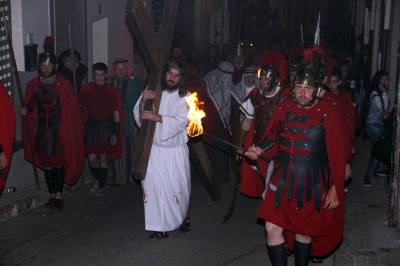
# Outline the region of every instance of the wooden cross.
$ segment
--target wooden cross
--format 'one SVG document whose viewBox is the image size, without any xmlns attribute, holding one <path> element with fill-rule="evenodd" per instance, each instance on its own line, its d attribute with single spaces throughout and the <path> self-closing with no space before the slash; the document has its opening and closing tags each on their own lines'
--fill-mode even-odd
<svg viewBox="0 0 400 266">
<path fill-rule="evenodd" d="M 131 28 L 136 39 L 139 47 L 149 68 L 149 72 L 148 86 L 149 90 L 155 90 L 157 95 L 154 101 L 150 100 L 145 103 L 145 110 L 152 110 L 153 105 L 158 112 L 161 95 L 161 87 L 160 89 L 162 70 L 165 62 L 168 58 L 174 32 L 179 4 L 179 0 L 164 0 L 163 13 L 159 31 L 156 32 L 151 22 L 151 19 L 142 0 L 128 0 L 126 11 L 127 22 Z M 152 146 L 156 122 L 148 120 L 143 120 L 141 129 L 139 132 L 137 144 L 135 148 L 134 167 L 133 171 L 135 176 L 139 179 L 144 179 L 146 174 L 151 148 Z"/>
</svg>

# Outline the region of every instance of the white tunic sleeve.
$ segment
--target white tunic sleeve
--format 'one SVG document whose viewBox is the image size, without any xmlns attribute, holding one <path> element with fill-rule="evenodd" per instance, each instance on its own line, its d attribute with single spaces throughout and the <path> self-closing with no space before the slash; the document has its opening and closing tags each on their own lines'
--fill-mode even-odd
<svg viewBox="0 0 400 266">
<path fill-rule="evenodd" d="M 136 123 L 139 128 L 141 127 L 140 110 L 140 104 L 142 99 L 142 95 L 141 95 L 135 105 L 133 111 L 134 116 Z"/>
<path fill-rule="evenodd" d="M 242 105 L 243 107 L 245 112 L 244 113 L 246 119 L 254 119 L 255 110 L 250 98 L 249 97 Z"/>
<path fill-rule="evenodd" d="M 188 107 L 186 101 L 184 97 L 180 97 L 180 99 L 176 102 L 175 109 L 176 110 L 175 114 L 161 114 L 162 118 L 162 122 L 158 124 L 159 135 L 160 141 L 167 141 L 182 133 L 186 131 L 186 128 L 188 120 L 187 116 L 188 112 Z"/>
</svg>

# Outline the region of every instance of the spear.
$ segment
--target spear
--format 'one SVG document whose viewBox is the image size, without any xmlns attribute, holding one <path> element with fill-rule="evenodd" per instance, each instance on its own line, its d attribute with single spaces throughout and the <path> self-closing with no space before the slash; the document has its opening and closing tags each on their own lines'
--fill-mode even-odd
<svg viewBox="0 0 400 266">
<path fill-rule="evenodd" d="M 320 43 L 320 11 L 318 14 L 318 17 L 316 29 L 314 39 L 314 45 L 319 45 Z"/>
<path fill-rule="evenodd" d="M 301 39 L 301 47 L 304 48 L 304 39 L 303 28 L 303 24 L 301 24 L 300 27 L 301 37 L 300 35 Z"/>
<path fill-rule="evenodd" d="M 68 24 L 69 32 L 69 42 L 70 52 L 71 60 L 74 60 L 74 65 L 75 63 L 75 59 L 74 50 L 72 46 L 72 42 L 71 27 L 71 22 L 70 20 Z M 75 65 L 72 70 L 73 80 L 73 85 L 76 96 L 78 92 L 76 77 L 76 72 Z"/>
</svg>

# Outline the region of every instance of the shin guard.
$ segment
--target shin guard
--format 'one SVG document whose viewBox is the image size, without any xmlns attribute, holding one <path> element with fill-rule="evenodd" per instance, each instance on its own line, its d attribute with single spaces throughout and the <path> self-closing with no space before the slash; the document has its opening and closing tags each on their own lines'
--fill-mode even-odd
<svg viewBox="0 0 400 266">
<path fill-rule="evenodd" d="M 54 194 L 56 191 L 56 181 L 57 175 L 56 177 L 57 172 L 56 168 L 52 168 L 48 170 L 45 170 L 44 172 L 45 178 L 49 193 L 52 194 Z"/>
<path fill-rule="evenodd" d="M 295 266 L 307 266 L 309 262 L 311 250 L 311 243 L 303 243 L 299 242 L 296 240 L 294 240 L 294 244 L 293 246 L 295 258 Z"/>
<path fill-rule="evenodd" d="M 271 246 L 267 245 L 267 248 L 270 260 L 273 266 L 287 266 L 287 257 L 286 246 L 284 242 L 283 244 Z"/>
</svg>

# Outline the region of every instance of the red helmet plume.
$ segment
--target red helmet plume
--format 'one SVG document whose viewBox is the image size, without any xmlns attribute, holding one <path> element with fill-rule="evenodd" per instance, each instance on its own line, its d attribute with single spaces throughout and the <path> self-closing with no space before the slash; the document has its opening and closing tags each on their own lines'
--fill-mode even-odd
<svg viewBox="0 0 400 266">
<path fill-rule="evenodd" d="M 286 80 L 288 73 L 287 66 L 287 62 L 285 58 L 280 51 L 275 49 L 270 49 L 272 50 L 267 50 L 263 52 L 261 56 L 260 55 L 259 63 L 261 66 L 261 71 L 263 68 L 263 66 L 269 66 L 275 69 L 275 70 L 278 74 L 280 82 L 284 82 Z"/>
</svg>

